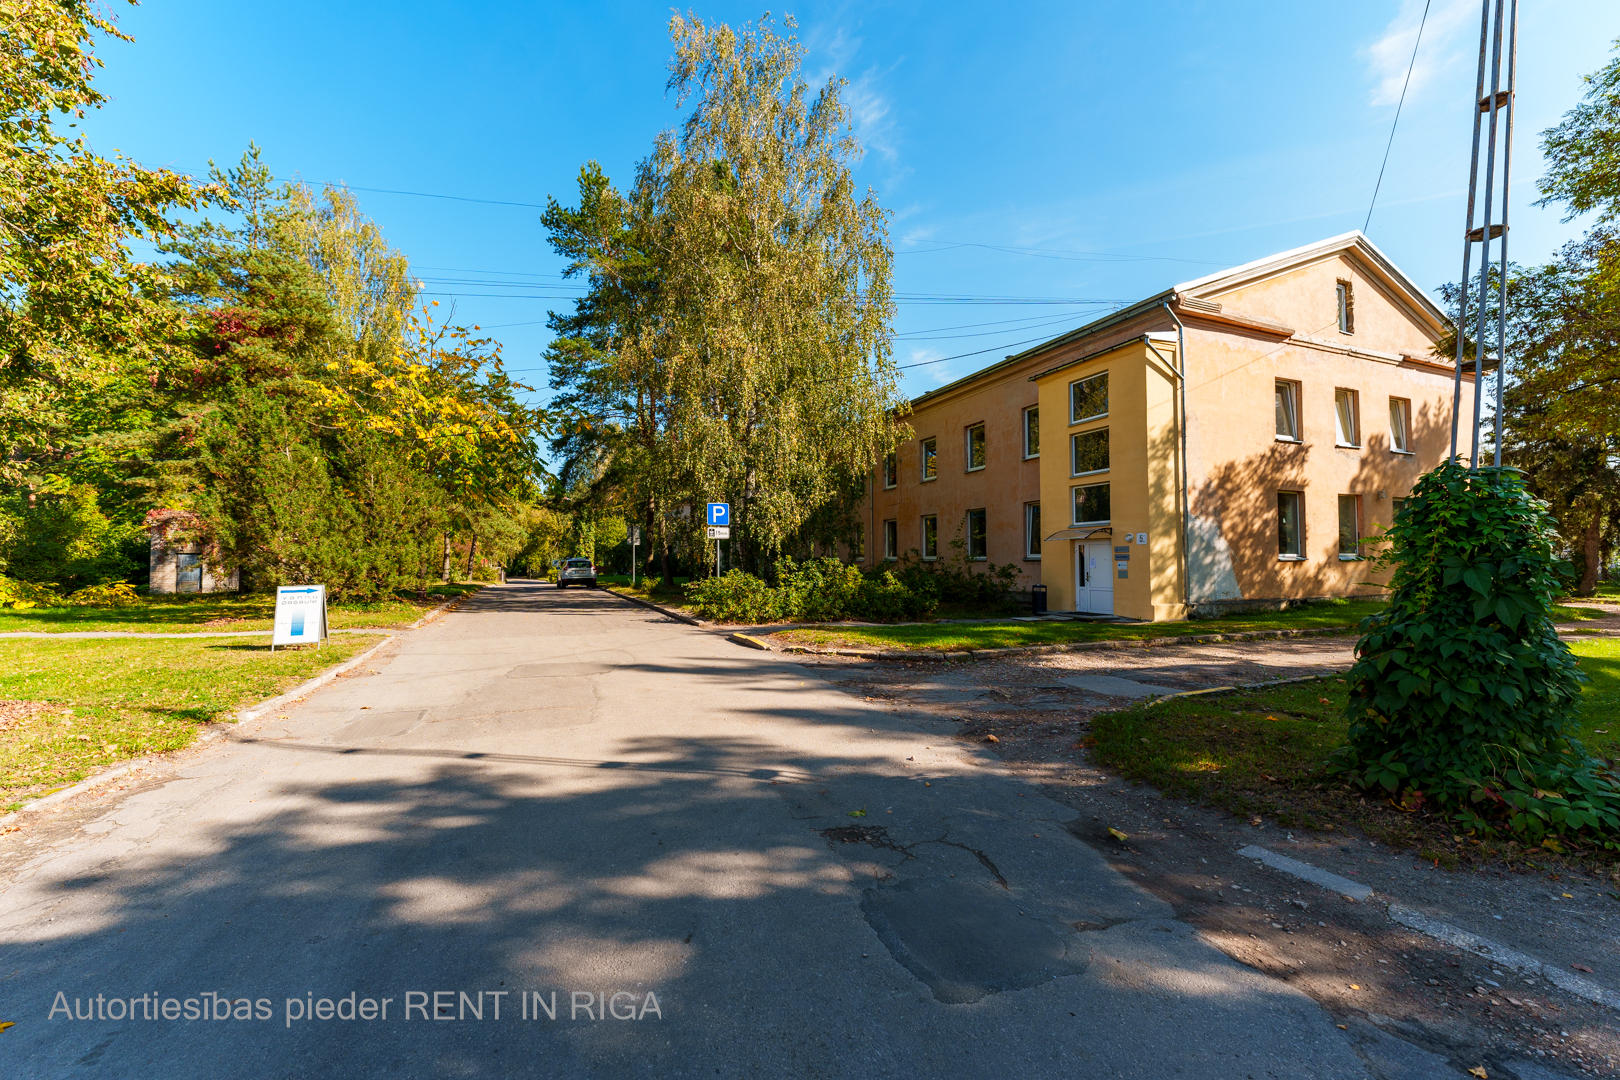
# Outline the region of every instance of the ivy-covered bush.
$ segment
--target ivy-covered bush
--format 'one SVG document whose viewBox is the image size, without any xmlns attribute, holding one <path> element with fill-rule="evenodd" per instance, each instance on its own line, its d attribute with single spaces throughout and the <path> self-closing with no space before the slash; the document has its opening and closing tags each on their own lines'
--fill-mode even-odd
<svg viewBox="0 0 1620 1080">
<path fill-rule="evenodd" d="M 1516 470 L 1468 470 L 1452 461 L 1421 478 L 1386 536 L 1391 546 L 1380 558 L 1395 569 L 1390 606 L 1363 621 L 1350 683 L 1348 742 L 1335 753 L 1329 767 L 1364 789 L 1384 788 L 1408 811 L 1428 804 L 1454 816 L 1463 827 L 1489 833 L 1503 829 L 1521 839 L 1557 845 L 1558 839 L 1620 847 L 1620 780 L 1574 738 L 1582 673 L 1551 622 L 1551 605 L 1562 590 L 1563 567 L 1554 552 L 1555 534 L 1544 505 L 1529 494 Z"/>
</svg>

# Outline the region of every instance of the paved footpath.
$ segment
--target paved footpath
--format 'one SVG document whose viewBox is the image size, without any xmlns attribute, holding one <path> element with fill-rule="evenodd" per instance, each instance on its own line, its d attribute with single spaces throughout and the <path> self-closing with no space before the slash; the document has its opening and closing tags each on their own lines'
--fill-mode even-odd
<svg viewBox="0 0 1620 1080">
<path fill-rule="evenodd" d="M 6 1077 L 125 1077 L 1108 1077 L 1284 1078 L 1376 1076 L 1332 1019 L 1301 993 L 1225 957 L 1064 829 L 1071 813 L 948 735 L 948 722 L 896 715 L 825 683 L 814 668 L 739 647 L 603 593 L 517 583 L 481 592 L 459 611 L 392 644 L 370 664 L 376 673 L 340 681 L 196 754 L 170 782 L 108 799 L 104 816 L 44 844 L 0 896 L 0 1020 L 16 1023 L 0 1037 Z"/>
</svg>

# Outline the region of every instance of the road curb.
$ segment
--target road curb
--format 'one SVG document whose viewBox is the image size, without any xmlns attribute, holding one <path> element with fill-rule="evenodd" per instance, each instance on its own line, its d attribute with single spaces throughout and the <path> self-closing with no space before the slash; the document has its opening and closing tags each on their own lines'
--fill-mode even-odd
<svg viewBox="0 0 1620 1080">
<path fill-rule="evenodd" d="M 1343 635 L 1354 631 L 1353 627 L 1347 626 L 1272 630 L 1136 639 L 1112 639 L 989 649 L 944 651 L 875 649 L 817 649 L 809 646 L 785 645 L 778 647 L 785 653 L 825 656 L 837 656 L 889 661 L 936 661 L 990 659 L 1014 656 L 1131 648 L 1145 648 L 1184 644 L 1207 644 L 1238 641 Z"/>
<path fill-rule="evenodd" d="M 1385 912 L 1392 921 L 1431 938 L 1489 960 L 1496 964 L 1537 975 L 1568 993 L 1620 1011 L 1620 996 L 1594 982 L 1515 950 L 1391 901 L 1386 904 Z M 1270 868 L 1343 895 L 1348 899 L 1365 902 L 1376 894 L 1372 888 L 1315 866 L 1256 845 L 1250 845 L 1237 851 L 1238 856 L 1255 860 Z"/>
<path fill-rule="evenodd" d="M 692 626 L 710 629 L 712 625 L 683 612 L 663 606 L 636 596 L 621 592 L 609 586 L 598 586 L 602 591 L 643 607 L 649 608 L 676 620 Z"/>
<path fill-rule="evenodd" d="M 282 707 L 322 686 L 369 659 L 379 650 L 397 637 L 399 632 L 386 633 L 382 640 L 348 660 L 329 669 L 286 692 L 234 713 L 235 721 L 239 723 L 255 719 L 276 708 Z M 0 825 L 19 815 L 62 803 L 137 770 L 157 763 L 157 759 L 147 757 L 116 764 L 76 783 L 25 803 L 16 810 L 0 816 Z M 198 734 L 193 746 L 224 738 L 228 726 L 217 721 L 206 726 Z"/>
<path fill-rule="evenodd" d="M 363 663 L 398 636 L 398 632 L 386 634 L 382 640 L 348 660 L 325 671 L 281 694 L 250 707 L 235 711 L 235 721 L 239 723 L 255 719 L 274 709 L 288 704 L 322 686 Z"/>
<path fill-rule="evenodd" d="M 1612 1009 L 1620 1010 L 1620 996 L 1591 981 L 1512 949 L 1391 902 L 1386 912 L 1393 921 L 1440 941 L 1507 967 L 1535 974 L 1569 993 Z"/>
</svg>

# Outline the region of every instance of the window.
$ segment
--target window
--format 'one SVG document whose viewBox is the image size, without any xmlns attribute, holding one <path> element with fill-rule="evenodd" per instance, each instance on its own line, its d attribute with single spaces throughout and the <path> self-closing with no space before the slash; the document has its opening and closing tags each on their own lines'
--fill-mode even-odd
<svg viewBox="0 0 1620 1080">
<path fill-rule="evenodd" d="M 1405 507 L 1408 500 L 1404 498 L 1396 498 L 1392 500 L 1392 520 L 1397 519 Z"/>
<path fill-rule="evenodd" d="M 192 553 L 177 553 L 176 558 L 176 593 L 195 593 L 201 591 L 202 563 L 200 554 Z"/>
<path fill-rule="evenodd" d="M 883 527 L 883 555 L 886 560 L 893 560 L 897 558 L 898 552 L 898 537 L 897 520 L 884 520 Z"/>
<path fill-rule="evenodd" d="M 1279 557 L 1287 559 L 1303 559 L 1302 494 L 1297 492 L 1278 492 L 1278 529 Z"/>
<path fill-rule="evenodd" d="M 1335 433 L 1337 445 L 1347 447 L 1359 447 L 1359 412 L 1357 391 L 1338 388 L 1335 392 Z"/>
<path fill-rule="evenodd" d="M 889 453 L 883 457 L 883 485 L 885 489 L 891 489 L 897 487 L 897 454 Z"/>
<path fill-rule="evenodd" d="M 1389 403 L 1391 447 L 1397 453 L 1411 453 L 1410 412 L 1410 400 L 1391 397 Z"/>
<path fill-rule="evenodd" d="M 974 471 L 985 468 L 986 456 L 985 427 L 982 422 L 968 427 L 966 431 L 966 471 Z"/>
<path fill-rule="evenodd" d="M 929 481 L 937 478 L 937 464 L 936 441 L 933 437 L 921 441 L 921 480 Z"/>
<path fill-rule="evenodd" d="M 1298 408 L 1299 402 L 1299 383 L 1285 381 L 1276 381 L 1275 388 L 1276 437 L 1283 440 L 1300 441 L 1300 432 Z"/>
<path fill-rule="evenodd" d="M 938 543 L 937 516 L 933 515 L 922 516 L 922 558 L 927 559 L 936 559 L 938 555 Z"/>
<path fill-rule="evenodd" d="M 850 553 L 852 561 L 865 561 L 865 546 L 864 523 L 857 523 L 850 544 Z"/>
<path fill-rule="evenodd" d="M 1354 334 L 1354 303 L 1352 285 L 1350 281 L 1341 279 L 1336 282 L 1336 292 L 1338 327 L 1340 334 Z"/>
<path fill-rule="evenodd" d="M 1026 558 L 1039 560 L 1042 556 L 1042 546 L 1040 520 L 1040 506 L 1038 502 L 1025 504 L 1026 534 Z"/>
<path fill-rule="evenodd" d="M 986 510 L 981 508 L 967 510 L 967 558 L 977 560 L 983 560 L 987 558 Z"/>
<path fill-rule="evenodd" d="M 1024 458 L 1038 457 L 1040 452 L 1039 445 L 1039 427 L 1038 408 L 1024 409 Z"/>
<path fill-rule="evenodd" d="M 1104 524 L 1110 520 L 1110 484 L 1104 483 L 1073 488 L 1074 507 L 1073 520 L 1074 524 Z"/>
<path fill-rule="evenodd" d="M 1071 439 L 1072 461 L 1072 475 L 1081 475 L 1109 470 L 1109 435 L 1107 427 L 1074 435 Z"/>
<path fill-rule="evenodd" d="M 1071 423 L 1078 423 L 1107 416 L 1108 410 L 1108 373 L 1103 373 L 1071 384 Z"/>
<path fill-rule="evenodd" d="M 1354 495 L 1339 495 L 1338 500 L 1339 530 L 1339 554 L 1341 559 L 1349 559 L 1358 558 L 1361 539 L 1359 520 L 1359 497 Z"/>
</svg>

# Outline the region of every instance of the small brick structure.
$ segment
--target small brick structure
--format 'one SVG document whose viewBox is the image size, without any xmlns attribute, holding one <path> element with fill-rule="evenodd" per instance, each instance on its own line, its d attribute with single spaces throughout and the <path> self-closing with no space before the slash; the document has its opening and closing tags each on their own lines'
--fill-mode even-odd
<svg viewBox="0 0 1620 1080">
<path fill-rule="evenodd" d="M 145 525 L 151 535 L 150 590 L 151 594 L 206 593 L 239 590 L 239 572 L 234 570 L 225 576 L 217 576 L 208 564 L 205 548 L 198 541 L 186 539 L 183 534 L 198 523 L 196 515 L 188 511 L 156 508 L 146 514 Z"/>
</svg>

